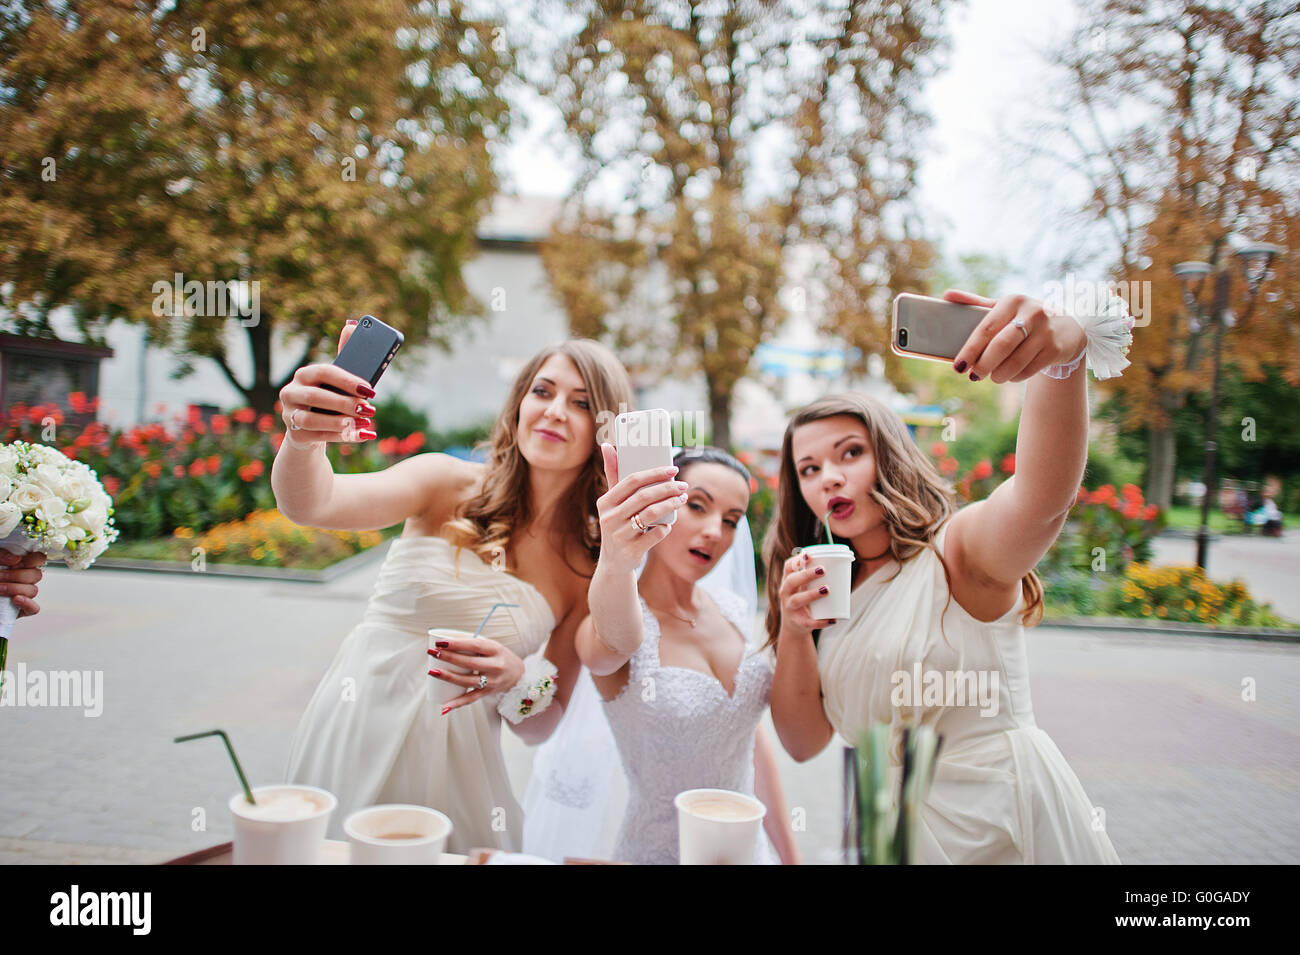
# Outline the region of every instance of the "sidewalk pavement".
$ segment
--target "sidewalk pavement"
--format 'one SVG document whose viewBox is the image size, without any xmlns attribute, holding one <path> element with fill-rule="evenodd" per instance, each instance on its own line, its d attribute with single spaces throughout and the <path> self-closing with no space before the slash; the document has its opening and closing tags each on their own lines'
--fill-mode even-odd
<svg viewBox="0 0 1300 955">
<path fill-rule="evenodd" d="M 103 715 L 87 716 L 82 707 L 7 707 L 0 709 L 5 745 L 4 813 L 0 815 L 0 862 L 155 862 L 227 840 L 232 832 L 225 803 L 238 785 L 219 739 L 172 744 L 172 736 L 219 727 L 228 731 L 250 779 L 256 784 L 282 780 L 291 738 L 305 705 L 345 634 L 360 617 L 380 565 L 377 560 L 325 585 L 96 569 L 81 573 L 53 567 L 42 584 L 42 613 L 18 622 L 10 646 L 9 669 L 96 670 L 103 673 Z M 1039 724 L 1051 734 L 1100 808 L 1118 854 L 1126 863 L 1300 862 L 1300 646 L 1128 632 L 1071 631 L 1041 627 L 1029 633 L 1033 700 Z M 797 837 L 807 863 L 833 859 L 839 839 L 841 758 L 837 742 L 813 760 L 798 765 L 778 749 L 788 801 L 807 821 Z M 522 792 L 532 753 L 509 732 L 502 733 L 512 780 Z M 1242 684 L 1253 679 L 1258 698 L 1244 701 Z"/>
</svg>

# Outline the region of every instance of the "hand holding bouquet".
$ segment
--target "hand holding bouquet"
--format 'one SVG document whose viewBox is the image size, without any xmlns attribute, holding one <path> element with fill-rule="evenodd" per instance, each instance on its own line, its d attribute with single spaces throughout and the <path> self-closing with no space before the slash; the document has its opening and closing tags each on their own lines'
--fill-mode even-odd
<svg viewBox="0 0 1300 955">
<path fill-rule="evenodd" d="M 92 469 L 51 447 L 22 442 L 0 445 L 0 548 L 17 554 L 42 553 L 51 558 L 64 560 L 69 568 L 85 569 L 117 538 L 118 532 L 114 526 L 112 501 Z M 0 600 L 0 673 L 4 668 L 8 639 L 20 610 L 8 596 Z"/>
</svg>

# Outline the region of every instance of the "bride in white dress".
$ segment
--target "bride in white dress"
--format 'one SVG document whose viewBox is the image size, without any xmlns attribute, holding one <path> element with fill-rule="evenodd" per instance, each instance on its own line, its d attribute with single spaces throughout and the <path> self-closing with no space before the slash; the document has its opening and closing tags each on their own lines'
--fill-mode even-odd
<svg viewBox="0 0 1300 955">
<path fill-rule="evenodd" d="M 579 626 L 576 637 L 579 655 L 592 674 L 627 775 L 629 801 L 612 856 L 619 861 L 674 865 L 678 860 L 677 793 L 694 787 L 727 789 L 757 796 L 768 809 L 754 859 L 756 863 L 799 862 L 771 745 L 758 726 L 767 705 L 772 671 L 768 659 L 748 638 L 753 622 L 743 598 L 721 590 L 716 600 L 697 582 L 714 568 L 730 547 L 749 502 L 749 478 L 742 465 L 718 449 L 691 450 L 676 457 L 677 481 L 665 481 L 662 471 L 639 472 L 620 481 L 613 447 L 604 445 L 605 465 L 611 490 L 597 501 L 602 537 L 600 559 L 589 593 L 591 616 Z M 676 509 L 675 524 L 649 527 Z M 645 558 L 639 580 L 635 571 Z"/>
<path fill-rule="evenodd" d="M 915 857 L 922 863 L 1118 863 L 1099 816 L 1058 748 L 1033 720 L 1023 626 L 1041 620 L 1042 587 L 1032 569 L 1055 540 L 1076 497 L 1087 456 L 1088 407 L 1083 369 L 1046 376 L 1037 372 L 1082 355 L 1086 338 L 1078 322 L 1016 295 L 995 301 L 950 291 L 946 298 L 992 308 L 953 362 L 955 371 L 998 382 L 1029 380 L 1020 420 L 1014 475 L 983 500 L 956 510 L 951 489 L 919 450 L 896 412 L 864 394 L 844 394 L 821 399 L 794 413 L 783 442 L 777 508 L 764 548 L 768 569 L 768 634 L 778 650 L 771 705 L 778 736 L 793 758 L 804 761 L 822 750 L 836 732 L 851 743 L 873 722 L 890 725 L 895 791 L 899 772 L 901 728 L 926 723 L 943 736 L 932 787 L 923 807 Z M 820 517 L 828 512 L 835 537 L 855 550 L 850 616 L 835 622 L 812 619 L 808 606 L 826 589 L 824 569 L 796 548 L 822 542 Z M 916 691 L 933 673 L 958 692 L 941 695 Z"/>
<path fill-rule="evenodd" d="M 406 521 L 401 537 L 392 543 L 362 619 L 348 634 L 309 703 L 293 740 L 287 781 L 320 786 L 339 797 L 330 832 L 337 837 L 342 821 L 352 810 L 379 803 L 410 803 L 438 808 L 454 821 L 449 851 L 486 847 L 518 851 L 524 824 L 502 758 L 497 701 L 524 675 L 524 658 L 542 649 L 559 670 L 554 703 L 511 728 L 529 743 L 543 740 L 558 723 L 580 668 L 572 637 L 587 612 L 586 591 L 599 547 L 594 501 L 605 485 L 596 443 L 596 414 L 628 406 L 633 395 L 625 370 L 609 350 L 595 342 L 574 340 L 543 350 L 521 369 L 492 432 L 490 460 L 484 465 L 437 454 L 417 455 L 376 473 L 335 476 L 323 452 L 327 441 L 370 439 L 371 390 L 356 377 L 328 364 L 306 365 L 280 395 L 289 432 L 277 455 L 271 478 L 280 511 L 298 524 L 359 531 Z M 429 651 L 429 629 L 443 630 L 445 646 Z M 307 411 L 312 406 L 339 410 L 341 418 Z M 325 383 L 347 390 L 349 398 L 323 389 Z M 462 676 L 442 662 L 483 676 Z M 449 685 L 458 695 L 431 691 Z"/>
</svg>

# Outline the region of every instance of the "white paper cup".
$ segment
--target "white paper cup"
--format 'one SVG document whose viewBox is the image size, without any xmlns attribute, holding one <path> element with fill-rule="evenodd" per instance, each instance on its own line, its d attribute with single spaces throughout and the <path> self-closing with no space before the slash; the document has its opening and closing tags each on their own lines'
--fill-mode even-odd
<svg viewBox="0 0 1300 955">
<path fill-rule="evenodd" d="M 679 860 L 681 865 L 752 865 L 760 827 L 767 812 L 764 804 L 752 796 L 721 789 L 694 789 L 679 793 L 674 801 L 678 811 L 679 841 Z"/>
<path fill-rule="evenodd" d="M 233 865 L 310 865 L 319 863 L 330 816 L 338 804 L 335 796 L 320 788 L 304 785 L 286 784 L 257 787 L 253 789 L 254 798 L 260 802 L 250 805 L 242 791 L 231 797 L 228 804 L 234 820 Z M 304 812 L 303 802 L 309 803 Z"/>
<path fill-rule="evenodd" d="M 428 807 L 404 804 L 370 806 L 348 815 L 343 827 L 350 844 L 351 863 L 359 865 L 393 864 L 398 865 L 438 865 L 446 842 L 453 828 L 451 820 L 444 814 Z"/>
<path fill-rule="evenodd" d="M 467 691 L 466 688 L 426 674 L 426 678 L 429 682 L 429 701 L 440 710 L 449 702 Z M 435 645 L 438 640 L 451 639 L 463 639 L 470 635 L 466 631 L 454 629 L 429 629 L 428 650 L 436 649 Z M 427 657 L 430 669 L 439 669 L 445 672 L 467 674 L 471 672 L 464 668 L 446 663 L 431 655 Z"/>
<path fill-rule="evenodd" d="M 828 590 L 827 594 L 812 602 L 809 609 L 814 620 L 831 619 L 843 619 L 849 617 L 852 588 L 852 566 L 855 556 L 852 548 L 842 544 L 821 544 L 802 548 L 802 553 L 808 555 L 810 562 L 809 566 L 823 566 L 826 572 L 824 577 L 818 578 Z"/>
</svg>

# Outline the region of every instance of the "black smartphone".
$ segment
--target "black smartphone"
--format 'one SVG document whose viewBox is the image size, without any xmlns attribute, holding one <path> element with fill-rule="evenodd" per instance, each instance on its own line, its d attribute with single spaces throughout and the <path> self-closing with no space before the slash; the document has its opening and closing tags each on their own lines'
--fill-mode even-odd
<svg viewBox="0 0 1300 955">
<path fill-rule="evenodd" d="M 403 343 L 404 337 L 401 332 L 372 316 L 367 315 L 360 319 L 356 328 L 341 351 L 334 360 L 333 364 L 368 381 L 371 386 L 376 384 Z M 311 406 L 310 411 L 338 416 L 339 412 Z M 348 394 L 332 385 L 322 384 L 323 388 L 341 394 Z"/>
</svg>

